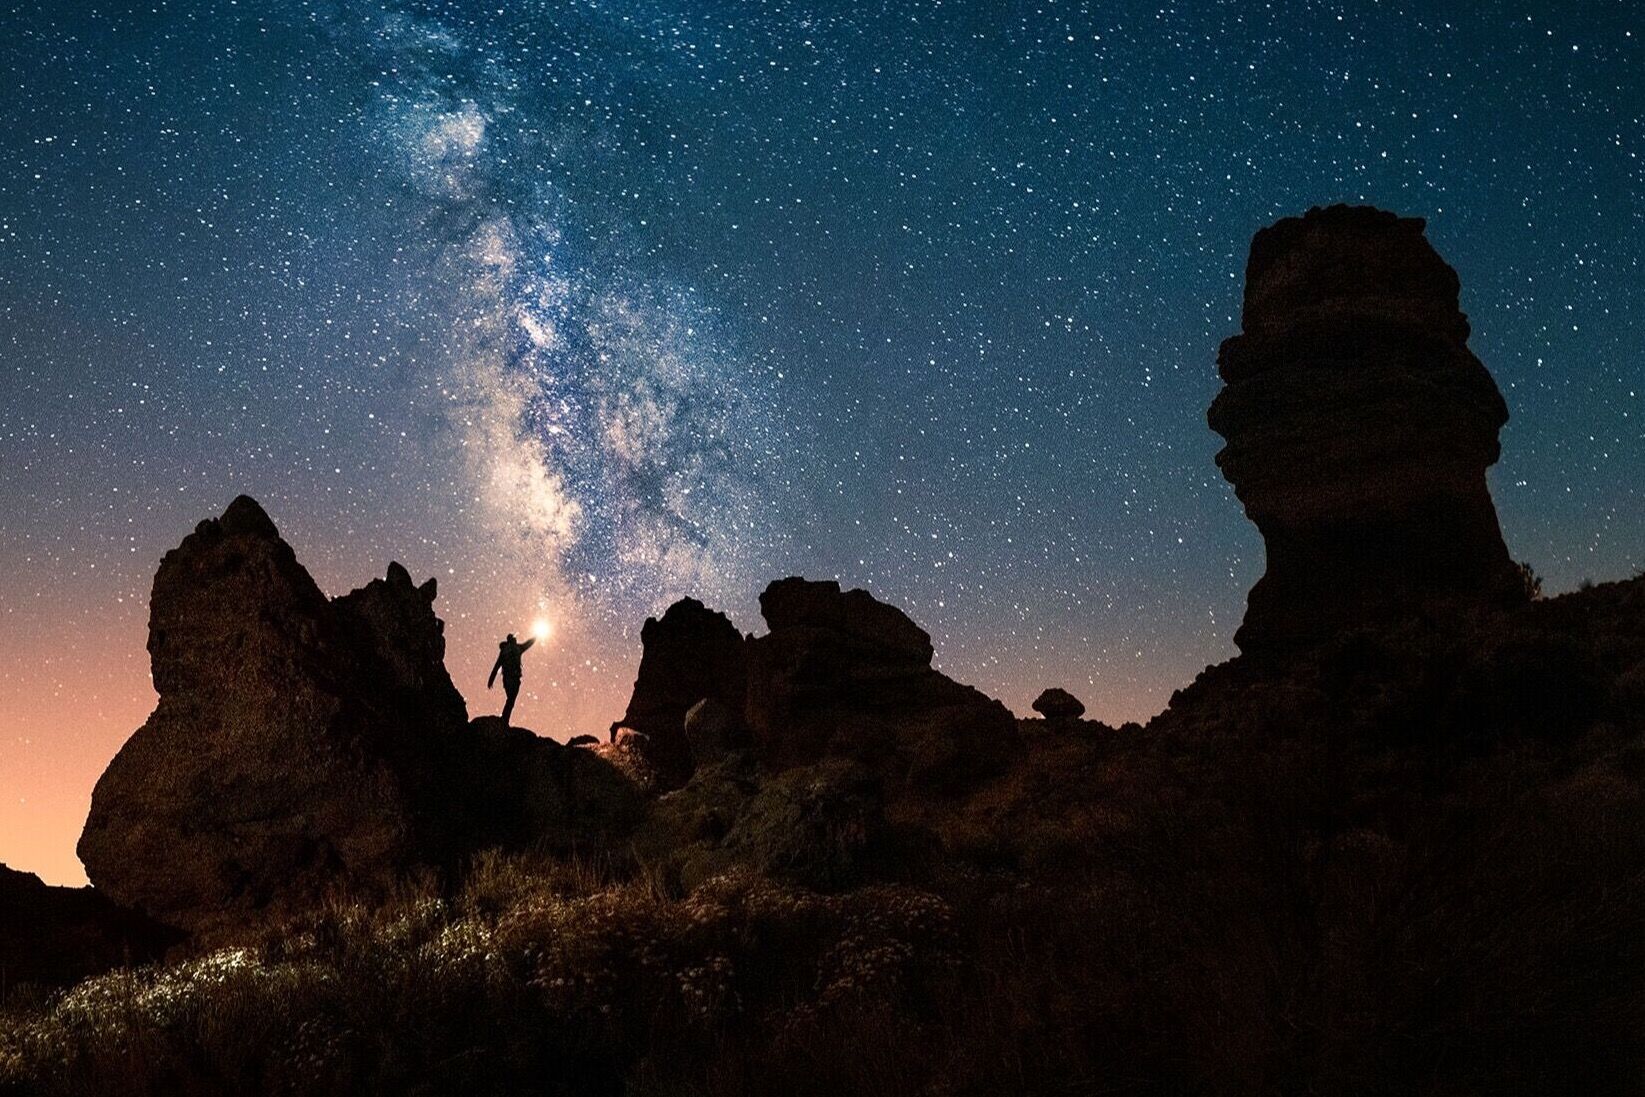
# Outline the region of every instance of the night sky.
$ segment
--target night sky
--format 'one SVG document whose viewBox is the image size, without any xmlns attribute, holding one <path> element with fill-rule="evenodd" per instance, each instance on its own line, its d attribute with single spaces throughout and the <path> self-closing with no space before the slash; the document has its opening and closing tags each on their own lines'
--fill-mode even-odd
<svg viewBox="0 0 1645 1097">
<path fill-rule="evenodd" d="M 5 8 L 0 58 L 0 860 L 65 883 L 84 879 L 72 852 L 97 774 L 153 705 L 145 647 L 148 586 L 162 553 L 242 491 L 259 498 L 324 589 L 341 594 L 402 561 L 417 579 L 438 576 L 451 673 L 476 713 L 501 706 L 483 687 L 499 636 L 547 617 L 555 633 L 529 654 L 517 721 L 558 737 L 603 729 L 627 700 L 644 616 L 693 593 L 758 632 L 757 592 L 776 576 L 836 577 L 904 607 L 934 635 L 940 667 L 1023 711 L 1042 686 L 1068 686 L 1102 719 L 1146 718 L 1205 664 L 1225 659 L 1263 548 L 1211 461 L 1220 441 L 1205 426 L 1218 341 L 1237 330 L 1245 251 L 1254 230 L 1315 204 L 1358 200 L 1429 218 L 1430 239 L 1460 274 L 1475 350 L 1497 378 L 1513 414 L 1491 482 L 1510 549 L 1559 590 L 1645 566 L 1645 22 L 1635 4 L 1117 3 L 365 3 L 232 0 L 105 6 L 70 0 Z"/>
</svg>

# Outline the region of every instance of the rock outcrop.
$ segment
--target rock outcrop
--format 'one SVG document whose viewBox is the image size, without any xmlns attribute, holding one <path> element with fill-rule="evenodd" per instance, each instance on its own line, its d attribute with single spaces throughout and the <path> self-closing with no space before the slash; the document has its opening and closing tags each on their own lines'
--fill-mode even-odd
<svg viewBox="0 0 1645 1097">
<path fill-rule="evenodd" d="M 491 848 L 594 852 L 627 834 L 645 813 L 642 790 L 606 759 L 585 747 L 558 743 L 521 727 L 504 724 L 498 715 L 472 719 L 466 730 L 433 738 L 430 752 L 414 760 L 418 771 L 436 777 L 420 801 L 437 821 L 425 853 L 432 864 L 456 865 L 478 850 Z"/>
<path fill-rule="evenodd" d="M 607 743 L 600 743 L 588 749 L 616 772 L 620 773 L 631 787 L 646 795 L 660 791 L 656 770 L 652 740 L 645 734 L 626 727 L 619 727 L 613 731 L 611 740 Z"/>
<path fill-rule="evenodd" d="M 1573 742 L 1604 728 L 1645 727 L 1645 581 L 1644 577 L 1604 584 L 1469 620 L 1411 620 L 1381 629 L 1356 631 L 1297 653 L 1274 666 L 1243 658 L 1207 668 L 1189 685 L 1175 693 L 1167 710 L 1150 721 L 1149 732 L 1213 742 L 1279 736 L 1305 740 L 1326 729 L 1343 740 L 1384 745 L 1435 742 L 1480 746 L 1496 742 Z"/>
<path fill-rule="evenodd" d="M 643 653 L 631 699 L 620 725 L 642 733 L 650 739 L 650 756 L 660 789 L 679 788 L 691 774 L 693 763 L 684 728 L 687 712 L 702 699 L 711 698 L 740 713 L 746 682 L 744 638 L 725 615 L 709 609 L 696 599 L 686 598 L 672 604 L 660 618 L 647 618 L 641 631 Z"/>
<path fill-rule="evenodd" d="M 35 875 L 0 865 L 0 976 L 0 997 L 19 984 L 55 985 L 68 983 L 125 964 L 140 964 L 160 959 L 168 947 L 181 941 L 182 935 L 135 912 L 119 906 L 89 887 L 76 888 L 48 886 Z"/>
<path fill-rule="evenodd" d="M 1078 721 L 1085 711 L 1085 705 L 1069 692 L 1058 687 L 1045 689 L 1030 706 L 1051 724 L 1066 725 Z"/>
<path fill-rule="evenodd" d="M 861 590 L 841 591 L 839 584 L 792 577 L 771 583 L 759 598 L 768 634 L 744 638 L 726 617 L 689 598 L 673 605 L 661 619 L 648 619 L 643 631 L 644 653 L 627 715 L 616 725 L 644 732 L 659 791 L 680 787 L 693 768 L 693 747 L 709 762 L 746 746 L 762 766 L 775 771 L 841 757 L 859 762 L 882 777 L 931 789 L 953 788 L 998 769 L 1016 748 L 1017 727 L 1005 706 L 933 669 L 931 637 L 902 612 Z"/>
<path fill-rule="evenodd" d="M 1459 280 L 1423 236 L 1424 222 L 1370 208 L 1335 206 L 1281 221 L 1255 235 L 1247 267 L 1242 333 L 1223 342 L 1218 359 L 1225 386 L 1210 408 L 1209 425 L 1228 441 L 1216 461 L 1265 539 L 1268 571 L 1252 590 L 1237 642 L 1246 653 L 1292 651 L 1358 627 L 1522 598 L 1523 585 L 1504 545 L 1484 475 L 1499 454 L 1498 431 L 1508 418 L 1505 404 L 1487 370 L 1466 346 L 1470 327 L 1458 307 Z"/>
<path fill-rule="evenodd" d="M 254 912 L 308 904 L 336 886 L 381 890 L 414 866 L 451 866 L 487 846 L 578 840 L 593 820 L 623 817 L 621 781 L 597 758 L 521 732 L 466 722 L 465 706 L 443 666 L 443 625 L 433 612 L 434 582 L 417 587 L 399 564 L 360 590 L 328 601 L 257 503 L 241 495 L 219 519 L 205 521 L 160 563 L 151 598 L 149 651 L 159 703 L 147 722 L 127 741 L 97 783 L 78 851 L 94 884 L 113 899 L 190 931 L 236 921 Z M 606 805 L 590 814 L 575 809 L 586 802 Z"/>
<path fill-rule="evenodd" d="M 932 789 L 952 788 L 998 769 L 1016 748 L 1016 724 L 1004 705 L 946 677 L 931 666 L 933 651 L 929 635 L 899 610 L 860 590 L 842 592 L 838 583 L 790 578 L 771 583 L 759 599 L 770 632 L 747 642 L 748 689 L 745 713 L 757 757 L 772 768 L 811 764 L 828 757 L 851 758 L 887 777 Z"/>
</svg>

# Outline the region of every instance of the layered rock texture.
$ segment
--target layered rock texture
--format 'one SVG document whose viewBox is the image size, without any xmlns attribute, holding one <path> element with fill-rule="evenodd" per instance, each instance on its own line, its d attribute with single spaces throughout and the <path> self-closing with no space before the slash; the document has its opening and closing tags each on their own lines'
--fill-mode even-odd
<svg viewBox="0 0 1645 1097">
<path fill-rule="evenodd" d="M 434 581 L 416 587 L 398 563 L 362 589 L 328 601 L 260 507 L 243 495 L 219 519 L 203 522 L 159 566 L 151 598 L 149 651 L 159 703 L 147 723 L 128 740 L 98 782 L 78 850 L 92 882 L 110 897 L 176 926 L 197 930 L 256 911 L 310 903 L 332 887 L 386 888 L 411 867 L 454 865 L 475 849 L 530 841 L 569 842 L 624 815 L 622 784 L 597 757 L 482 721 L 469 732 L 464 703 L 443 667 L 443 625 L 433 612 Z"/>
<path fill-rule="evenodd" d="M 1445 615 L 1522 596 L 1523 585 L 1503 543 L 1484 473 L 1499 457 L 1498 432 L 1508 418 L 1505 403 L 1486 369 L 1467 347 L 1469 324 L 1458 308 L 1459 278 L 1426 241 L 1423 221 L 1369 208 L 1332 207 L 1281 221 L 1255 235 L 1247 267 L 1242 332 L 1221 344 L 1218 367 L 1226 385 L 1210 407 L 1209 425 L 1228 441 L 1216 461 L 1265 539 L 1268 571 L 1250 592 L 1247 615 L 1235 639 L 1247 653 L 1293 650 L 1357 628 L 1422 614 Z"/>
</svg>

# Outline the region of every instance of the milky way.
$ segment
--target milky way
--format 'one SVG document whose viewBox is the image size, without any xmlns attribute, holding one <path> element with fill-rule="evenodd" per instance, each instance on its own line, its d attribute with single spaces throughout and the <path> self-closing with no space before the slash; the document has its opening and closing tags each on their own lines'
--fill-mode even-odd
<svg viewBox="0 0 1645 1097">
<path fill-rule="evenodd" d="M 771 367 L 721 335 L 713 312 L 631 242 L 645 223 L 627 223 L 609 195 L 584 182 L 621 172 L 599 126 L 587 133 L 560 120 L 593 105 L 574 80 L 563 87 L 557 71 L 566 60 L 558 51 L 476 42 L 435 21 L 394 14 L 362 34 L 352 23 L 334 27 L 342 49 L 362 48 L 380 69 L 364 119 L 371 147 L 427 206 L 410 214 L 424 230 L 428 267 L 444 277 L 432 316 L 441 350 L 438 391 L 460 443 L 478 503 L 473 515 L 504 547 L 516 579 L 539 591 L 539 601 L 558 619 L 619 624 L 687 593 L 726 602 L 758 585 L 784 520 L 778 414 Z M 526 22 L 562 51 L 574 38 L 547 7 Z"/>
<path fill-rule="evenodd" d="M 1226 657 L 1263 549 L 1211 460 L 1220 442 L 1205 427 L 1218 341 L 1237 330 L 1245 251 L 1256 228 L 1319 203 L 1363 200 L 1429 219 L 1429 238 L 1460 274 L 1476 352 L 1497 378 L 1513 414 L 1491 482 L 1510 549 L 1558 590 L 1645 567 L 1645 327 L 1640 320 L 1645 228 L 1645 30 L 1633 5 L 884 2 L 155 2 L 132 10 L 67 2 L 6 8 L 0 53 L 0 860 L 74 880 L 73 845 L 95 777 L 153 704 L 144 649 L 148 587 L 160 555 L 241 491 L 260 499 L 327 592 L 357 587 L 395 560 L 438 580 L 452 674 L 476 713 L 497 707 L 484 682 L 499 636 L 552 616 L 555 636 L 528 655 L 519 720 L 555 736 L 600 729 L 623 709 L 644 617 L 693 592 L 758 631 L 757 592 L 782 574 L 836 577 L 904 607 L 933 633 L 940 667 L 1023 710 L 1042 686 L 1066 685 L 1103 719 L 1145 718 L 1204 665 Z"/>
</svg>

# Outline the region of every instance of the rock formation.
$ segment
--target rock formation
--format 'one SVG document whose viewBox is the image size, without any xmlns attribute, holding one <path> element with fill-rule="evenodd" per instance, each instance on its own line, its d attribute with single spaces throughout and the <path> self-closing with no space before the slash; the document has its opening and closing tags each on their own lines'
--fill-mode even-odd
<svg viewBox="0 0 1645 1097">
<path fill-rule="evenodd" d="M 935 788 L 956 784 L 995 770 L 1016 746 L 1016 723 L 1003 705 L 933 669 L 931 637 L 903 613 L 860 590 L 842 591 L 838 583 L 789 578 L 770 584 L 759 601 L 770 632 L 744 639 L 726 617 L 689 598 L 673 605 L 661 620 L 648 620 L 643 631 L 644 653 L 628 713 L 618 725 L 647 733 L 659 791 L 679 787 L 692 770 L 692 745 L 686 729 L 688 712 L 705 699 L 714 703 L 700 710 L 697 739 L 708 761 L 746 743 L 761 764 L 776 770 L 850 757 L 883 775 Z"/>
<path fill-rule="evenodd" d="M 772 583 L 759 599 L 770 633 L 747 641 L 748 689 L 745 713 L 757 757 L 774 768 L 813 763 L 827 757 L 850 757 L 889 777 L 933 788 L 951 787 L 997 769 L 1016 747 L 1016 725 L 1008 709 L 976 690 L 953 681 L 933 668 L 930 636 L 899 610 L 858 589 L 842 593 L 838 583 L 789 578 Z"/>
<path fill-rule="evenodd" d="M 472 719 L 467 728 L 432 738 L 429 751 L 413 759 L 416 773 L 435 778 L 419 805 L 436 821 L 423 856 L 428 863 L 447 865 L 458 863 L 474 852 L 487 848 L 595 851 L 626 834 L 645 812 L 640 790 L 605 759 L 580 746 L 562 745 L 521 727 L 504 724 L 498 715 Z"/>
<path fill-rule="evenodd" d="M 1057 687 L 1045 689 L 1036 699 L 1031 707 L 1045 718 L 1048 723 L 1057 724 L 1069 724 L 1079 720 L 1086 710 L 1084 704 L 1067 691 Z"/>
<path fill-rule="evenodd" d="M 94 884 L 112 898 L 180 928 L 201 929 L 267 908 L 308 903 L 338 884 L 360 889 L 384 888 L 412 866 L 448 866 L 487 846 L 575 839 L 586 824 L 623 817 L 621 781 L 598 759 L 522 732 L 466 721 L 465 706 L 443 667 L 443 625 L 433 612 L 434 582 L 417 587 L 399 564 L 360 590 L 328 601 L 257 503 L 241 495 L 219 519 L 205 521 L 160 563 L 151 598 L 149 651 L 159 703 L 147 722 L 128 740 L 97 783 L 78 851 Z M 584 802 L 605 807 L 574 812 Z"/>
<path fill-rule="evenodd" d="M 712 698 L 740 712 L 745 691 L 744 638 L 725 615 L 708 609 L 698 600 L 686 597 L 670 606 L 661 618 L 647 618 L 641 632 L 643 652 L 633 692 L 625 714 L 619 724 L 649 736 L 650 756 L 660 788 L 677 788 L 691 775 L 692 759 L 685 733 L 685 714 L 702 699 Z"/>
<path fill-rule="evenodd" d="M 1225 386 L 1210 408 L 1209 425 L 1228 441 L 1216 461 L 1264 537 L 1268 571 L 1250 592 L 1247 615 L 1235 638 L 1245 652 L 1291 651 L 1357 627 L 1424 613 L 1443 616 L 1474 604 L 1511 602 L 1523 587 L 1502 540 L 1484 472 L 1498 458 L 1498 431 L 1507 419 L 1506 405 L 1487 371 L 1466 345 L 1470 327 L 1458 307 L 1458 277 L 1425 240 L 1423 221 L 1364 207 L 1334 206 L 1283 220 L 1255 235 L 1247 267 L 1242 333 L 1223 342 L 1218 365 Z"/>
</svg>

